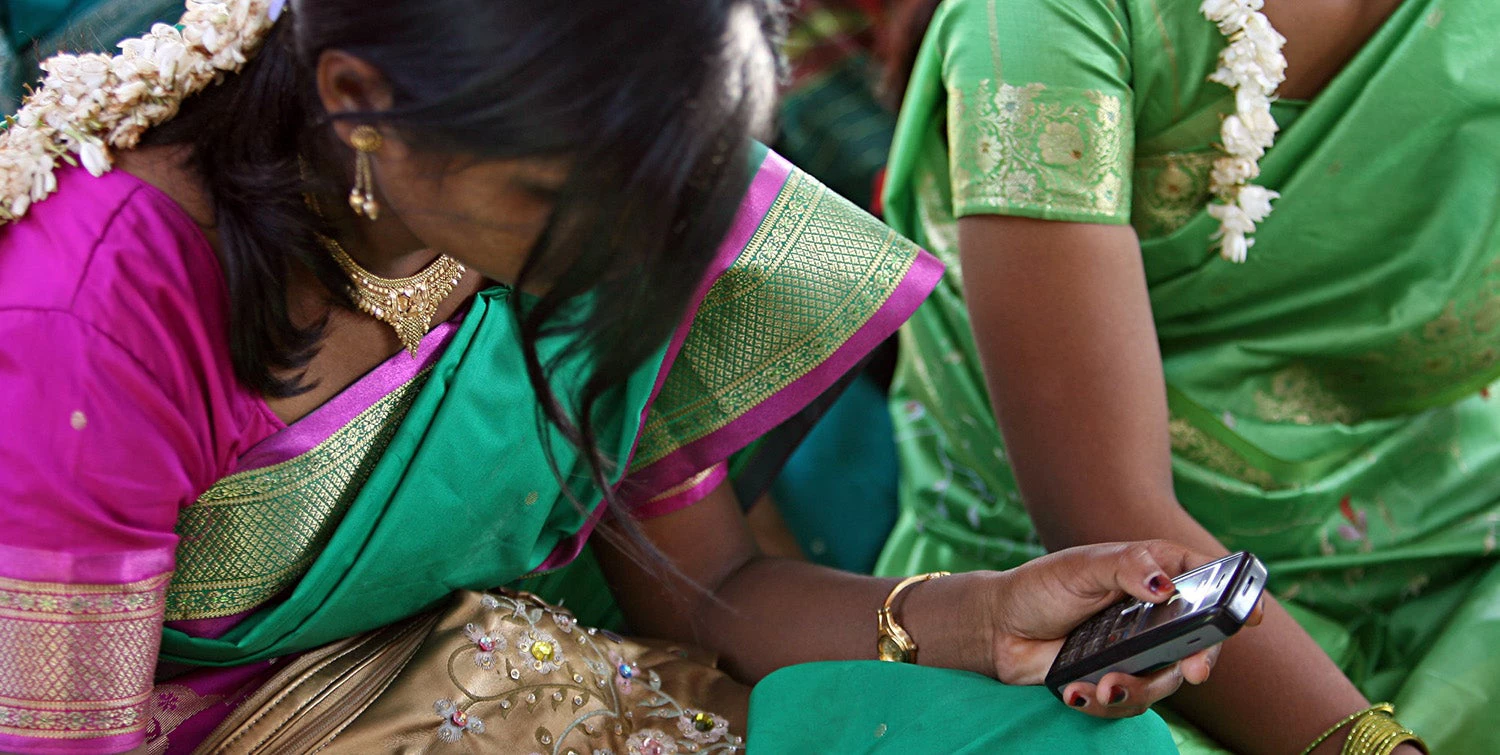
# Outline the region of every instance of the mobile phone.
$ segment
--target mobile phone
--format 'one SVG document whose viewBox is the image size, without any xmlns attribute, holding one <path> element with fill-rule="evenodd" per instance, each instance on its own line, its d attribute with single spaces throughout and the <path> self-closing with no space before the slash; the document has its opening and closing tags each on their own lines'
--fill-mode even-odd
<svg viewBox="0 0 1500 755">
<path fill-rule="evenodd" d="M 1168 601 L 1154 605 L 1129 596 L 1089 618 L 1069 634 L 1045 678 L 1045 685 L 1060 699 L 1065 686 L 1076 681 L 1098 682 L 1105 675 L 1115 671 L 1136 675 L 1152 672 L 1235 635 L 1248 619 L 1264 591 L 1267 573 L 1259 558 L 1241 551 L 1173 578 L 1176 591 Z"/>
</svg>

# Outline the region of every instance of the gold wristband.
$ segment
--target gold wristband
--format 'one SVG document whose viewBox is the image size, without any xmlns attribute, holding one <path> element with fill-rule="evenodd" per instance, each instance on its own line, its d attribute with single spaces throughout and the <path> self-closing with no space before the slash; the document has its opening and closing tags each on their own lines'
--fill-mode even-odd
<svg viewBox="0 0 1500 755">
<path fill-rule="evenodd" d="M 1428 748 L 1418 735 L 1402 726 L 1394 719 L 1395 709 L 1391 703 L 1380 703 L 1350 715 L 1332 726 L 1313 741 L 1301 754 L 1308 755 L 1343 728 L 1353 724 L 1350 734 L 1341 750 L 1341 755 L 1388 755 L 1401 744 L 1410 742 L 1423 752 L 1428 752 Z"/>
<path fill-rule="evenodd" d="M 892 605 L 899 594 L 912 585 L 950 575 L 945 570 L 910 577 L 895 585 L 888 595 L 882 607 L 877 613 L 878 626 L 877 647 L 877 657 L 882 661 L 892 662 L 915 663 L 917 659 L 917 646 L 909 634 L 892 616 Z"/>
</svg>

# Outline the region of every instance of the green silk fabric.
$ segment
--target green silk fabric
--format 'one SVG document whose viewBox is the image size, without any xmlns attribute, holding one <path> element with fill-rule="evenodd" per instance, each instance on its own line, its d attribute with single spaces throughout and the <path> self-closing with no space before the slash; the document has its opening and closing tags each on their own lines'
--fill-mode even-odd
<svg viewBox="0 0 1500 755">
<path fill-rule="evenodd" d="M 166 628 L 161 655 L 166 660 L 202 665 L 237 665 L 303 650 L 407 618 L 459 589 L 487 589 L 508 583 L 538 567 L 560 541 L 581 529 L 585 515 L 563 492 L 544 455 L 532 408 L 535 402 L 520 355 L 516 321 L 506 304 L 510 290 L 496 287 L 479 294 L 333 536 L 287 598 L 244 620 L 219 639 L 196 637 Z M 633 374 L 617 397 L 599 410 L 596 421 L 599 446 L 611 458 L 628 458 L 665 353 L 665 348 Z M 553 434 L 553 458 L 566 479 L 587 480 L 586 467 L 571 446 Z M 561 396 L 586 374 L 580 361 L 570 360 L 553 377 Z M 504 459 L 503 465 L 473 462 L 474 443 L 483 438 L 488 459 Z M 598 494 L 581 484 L 571 495 L 592 505 Z M 557 352 L 560 342 L 542 342 L 542 357 Z"/>
<path fill-rule="evenodd" d="M 1049 755 L 1083 755 L 1097 753 L 1173 753 L 1177 751 L 1166 728 L 1154 713 L 1109 722 L 1069 710 L 1041 686 L 1014 687 L 969 672 L 874 661 L 804 663 L 771 673 L 753 691 L 747 745 L 749 755 L 791 753 L 981 755 L 997 753 L 1045 753 Z"/>
<path fill-rule="evenodd" d="M 1168 385 L 1176 492 L 1183 505 L 1231 549 L 1250 549 L 1269 563 L 1274 591 L 1369 697 L 1396 700 L 1402 721 L 1428 737 L 1437 752 L 1500 752 L 1500 729 L 1486 722 L 1500 691 L 1500 661 L 1479 649 L 1500 643 L 1500 580 L 1494 555 L 1500 506 L 1500 406 L 1483 390 L 1500 376 L 1500 103 L 1500 49 L 1483 30 L 1500 28 L 1500 5 L 1484 0 L 1407 0 L 1324 91 L 1310 103 L 1279 102 L 1272 111 L 1282 128 L 1256 182 L 1282 193 L 1243 266 L 1219 260 L 1210 237 L 1218 224 L 1205 210 L 1220 118 L 1234 107 L 1230 90 L 1206 80 L 1226 42 L 1193 0 L 947 0 L 924 44 L 898 127 L 887 180 L 886 220 L 950 263 L 949 275 L 903 331 L 902 363 L 891 398 L 903 468 L 901 518 L 876 570 L 888 574 L 1013 566 L 1044 552 L 1020 499 L 989 402 L 962 294 L 955 219 L 970 214 L 1005 214 L 1063 221 L 1133 225 L 1139 237 Z M 1184 748 L 1213 749 L 1207 738 L 1182 727 Z"/>
</svg>

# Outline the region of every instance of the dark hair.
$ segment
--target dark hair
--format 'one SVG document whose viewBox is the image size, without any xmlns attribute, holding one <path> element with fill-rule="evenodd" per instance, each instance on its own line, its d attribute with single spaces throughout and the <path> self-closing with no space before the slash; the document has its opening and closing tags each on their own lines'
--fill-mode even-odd
<svg viewBox="0 0 1500 755">
<path fill-rule="evenodd" d="M 305 388 L 300 377 L 277 376 L 304 367 L 316 351 L 322 326 L 298 327 L 286 312 L 285 287 L 290 265 L 305 264 L 339 297 L 345 296 L 340 272 L 316 241 L 322 222 L 301 200 L 309 188 L 335 194 L 339 187 L 309 187 L 298 160 L 350 154 L 333 136 L 315 89 L 314 73 L 319 53 L 338 48 L 380 69 L 394 91 L 390 111 L 340 116 L 393 128 L 418 149 L 478 160 L 567 155 L 574 166 L 545 229 L 515 283 L 518 289 L 539 278 L 551 286 L 539 299 L 512 295 L 528 377 L 539 399 L 538 425 L 551 425 L 586 456 L 593 483 L 612 499 L 607 480 L 618 460 L 605 459 L 596 444 L 593 409 L 669 338 L 727 229 L 747 177 L 746 148 L 757 103 L 727 87 L 748 61 L 725 52 L 731 14 L 747 7 L 772 45 L 780 28 L 774 0 L 318 0 L 299 3 L 277 22 L 262 51 L 236 76 L 187 102 L 177 118 L 150 134 L 149 143 L 192 144 L 193 162 L 212 197 L 231 302 L 231 349 L 237 376 L 269 395 L 291 395 Z M 591 370 L 576 395 L 559 396 L 549 381 L 559 364 L 585 358 Z M 544 362 L 537 344 L 564 335 L 569 346 Z"/>
<path fill-rule="evenodd" d="M 942 0 L 899 0 L 891 15 L 891 22 L 886 30 L 883 46 L 887 57 L 881 84 L 883 99 L 888 106 L 896 110 L 900 108 L 924 38 L 936 11 Z"/>
</svg>

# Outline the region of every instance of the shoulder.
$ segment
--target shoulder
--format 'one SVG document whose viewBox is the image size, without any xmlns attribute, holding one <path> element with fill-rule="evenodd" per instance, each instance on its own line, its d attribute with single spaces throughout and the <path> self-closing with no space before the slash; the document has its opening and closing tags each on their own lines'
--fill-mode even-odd
<svg viewBox="0 0 1500 755">
<path fill-rule="evenodd" d="M 16 376 L 23 381 L 41 375 L 85 372 L 93 393 L 104 394 L 130 385 L 137 401 L 157 403 L 161 421 L 192 428 L 211 457 L 229 453 L 238 431 L 258 423 L 266 411 L 258 396 L 237 383 L 230 360 L 227 291 L 217 257 L 198 226 L 165 194 L 121 170 L 95 178 L 79 168 L 58 171 L 58 191 L 18 221 L 0 227 L 0 330 L 10 334 L 0 353 L 11 352 L 27 374 Z"/>
<path fill-rule="evenodd" d="M 192 349 L 213 346 L 226 348 L 226 292 L 218 260 L 198 227 L 175 203 L 159 191 L 128 174 L 116 170 L 96 179 L 77 167 L 58 171 L 58 192 L 34 206 L 22 220 L 0 227 L 0 313 L 46 312 L 67 315 L 112 338 L 138 356 L 189 340 L 216 342 L 191 344 Z M 199 324 L 198 333 L 183 333 L 183 323 Z"/>
</svg>

